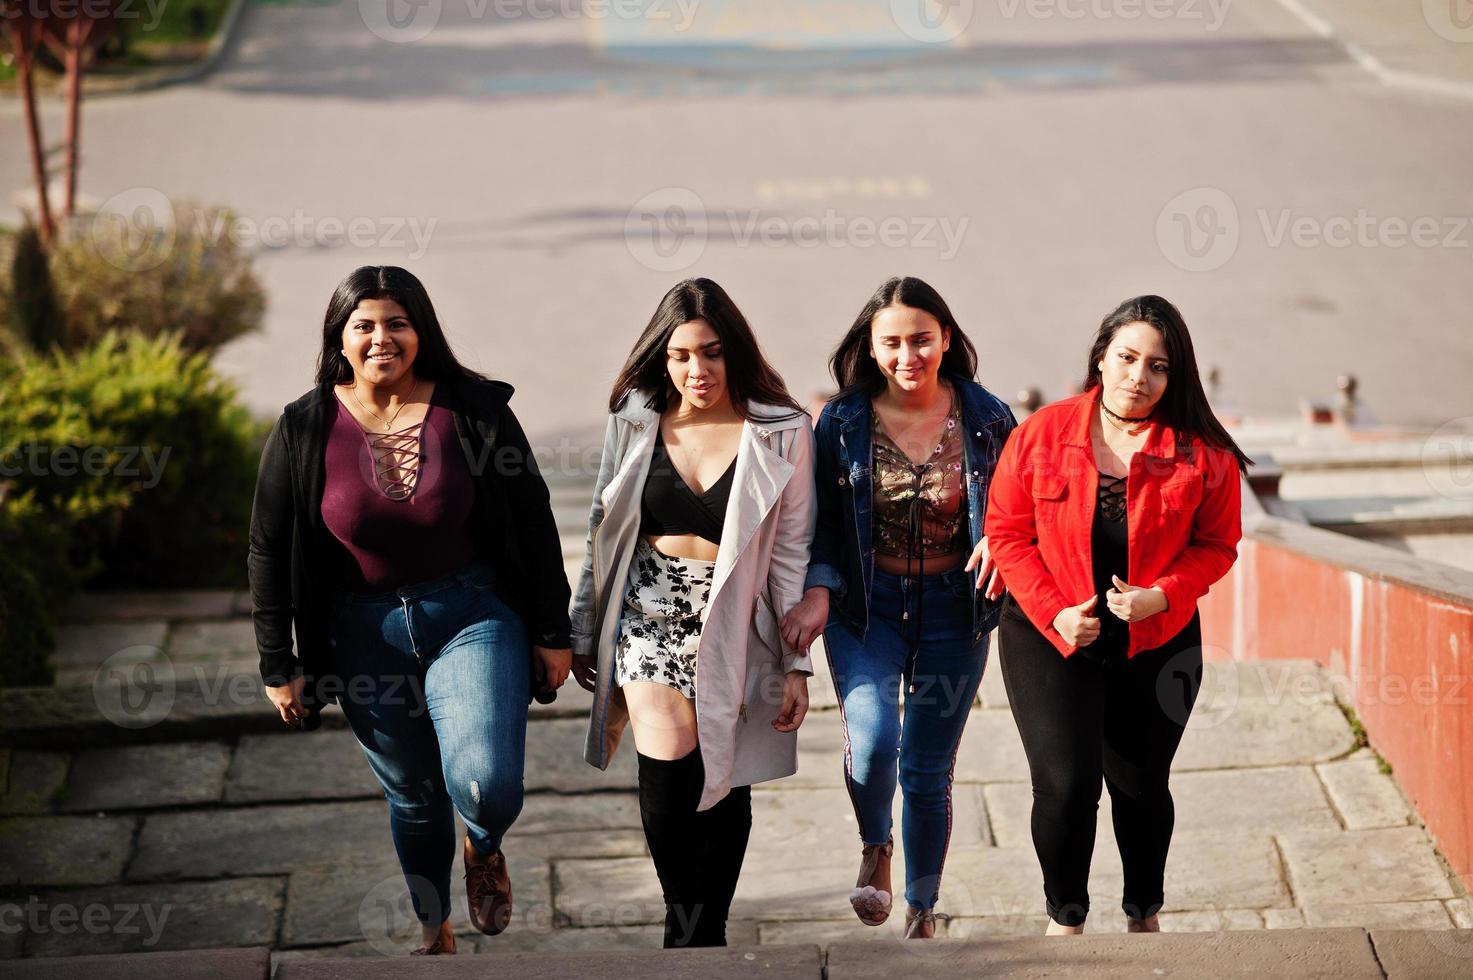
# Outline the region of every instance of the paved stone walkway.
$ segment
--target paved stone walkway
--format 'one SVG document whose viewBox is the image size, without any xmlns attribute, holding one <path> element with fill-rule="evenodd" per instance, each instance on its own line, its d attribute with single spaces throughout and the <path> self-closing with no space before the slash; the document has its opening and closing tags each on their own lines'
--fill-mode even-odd
<svg viewBox="0 0 1473 980">
<path fill-rule="evenodd" d="M 334 712 L 317 733 L 272 732 L 265 705 L 246 698 L 234 734 L 213 738 L 139 742 L 150 730 L 118 727 L 112 739 L 67 750 L 0 749 L 0 956 L 38 956 L 249 945 L 271 946 L 279 960 L 402 953 L 412 929 L 407 894 L 395 862 L 382 797 L 355 741 Z M 1389 775 L 1357 740 L 1335 697 L 1335 680 L 1310 661 L 1263 665 L 1213 664 L 1176 763 L 1177 828 L 1167 878 L 1166 931 L 1203 931 L 1341 926 L 1435 929 L 1473 926 L 1473 911 Z M 516 891 L 515 924 L 496 940 L 465 932 L 463 946 L 478 951 L 569 951 L 658 947 L 659 891 L 640 831 L 632 754 L 626 746 L 606 774 L 580 760 L 588 695 L 570 685 L 554 706 L 539 709 L 529 733 L 526 808 L 506 844 Z M 827 676 L 812 683 L 816 704 L 800 735 L 800 773 L 757 789 L 752 843 L 732 916 L 735 943 L 786 944 L 896 938 L 896 925 L 867 930 L 854 920 L 845 900 L 857 860 L 856 831 L 842 779 L 842 729 Z M 1041 879 L 1028 836 L 1030 793 L 1024 756 L 993 655 L 957 761 L 954 829 L 941 900 L 950 937 L 1034 935 L 1043 929 Z M 92 683 L 99 663 L 151 663 L 225 691 L 255 679 L 251 631 L 236 593 L 203 594 L 87 600 L 71 614 L 106 619 L 63 629 L 61 684 Z M 1094 863 L 1092 932 L 1123 930 L 1116 902 L 1122 880 L 1105 796 Z M 465 929 L 463 890 L 454 921 Z"/>
</svg>

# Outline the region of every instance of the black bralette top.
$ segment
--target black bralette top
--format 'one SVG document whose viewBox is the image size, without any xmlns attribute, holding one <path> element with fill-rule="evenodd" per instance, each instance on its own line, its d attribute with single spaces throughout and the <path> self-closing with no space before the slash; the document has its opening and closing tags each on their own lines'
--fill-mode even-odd
<svg viewBox="0 0 1473 980">
<path fill-rule="evenodd" d="M 650 536 L 693 534 L 719 545 L 727 506 L 734 477 L 735 459 L 718 480 L 703 494 L 696 494 L 678 473 L 670 460 L 660 432 L 654 448 L 649 473 L 642 490 L 640 534 Z"/>
</svg>

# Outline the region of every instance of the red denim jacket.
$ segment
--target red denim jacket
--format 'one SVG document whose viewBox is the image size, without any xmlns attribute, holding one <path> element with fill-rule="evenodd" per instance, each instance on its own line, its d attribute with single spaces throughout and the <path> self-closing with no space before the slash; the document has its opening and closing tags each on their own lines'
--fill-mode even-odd
<svg viewBox="0 0 1473 980">
<path fill-rule="evenodd" d="M 1002 578 L 1026 617 L 1066 656 L 1076 651 L 1052 625 L 1063 608 L 1081 603 L 1094 594 L 1091 534 L 1099 478 L 1091 446 L 1090 421 L 1098 409 L 1100 388 L 1046 406 L 1020 424 L 1006 443 L 992 478 L 984 530 Z M 1192 619 L 1198 599 L 1232 567 L 1241 533 L 1240 477 L 1233 453 L 1192 440 L 1179 441 L 1169 425 L 1152 425 L 1144 444 L 1131 460 L 1127 485 L 1128 584 L 1145 588 L 1160 587 L 1168 598 L 1168 610 L 1129 625 L 1128 657 L 1164 644 Z M 1094 615 L 1110 615 L 1108 609 L 1096 608 Z"/>
</svg>

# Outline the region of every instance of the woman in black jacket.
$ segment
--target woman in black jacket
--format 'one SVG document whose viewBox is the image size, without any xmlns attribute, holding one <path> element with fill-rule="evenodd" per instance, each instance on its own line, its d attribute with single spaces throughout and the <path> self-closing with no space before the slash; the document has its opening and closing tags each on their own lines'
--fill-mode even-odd
<svg viewBox="0 0 1473 980">
<path fill-rule="evenodd" d="M 511 887 L 500 840 L 521 810 L 528 693 L 551 697 L 570 671 L 569 590 L 548 493 L 521 428 L 507 404 L 513 389 L 460 366 L 449 348 L 423 284 L 398 267 L 361 267 L 340 283 L 327 309 L 315 388 L 284 408 L 263 449 L 250 530 L 249 571 L 261 671 L 268 695 L 287 725 L 314 730 L 326 702 L 339 703 L 389 801 L 391 833 L 423 933 L 417 955 L 455 952 L 448 916 L 456 811 L 469 829 L 463 847 L 470 920 L 484 934 L 499 934 L 511 916 Z"/>
</svg>

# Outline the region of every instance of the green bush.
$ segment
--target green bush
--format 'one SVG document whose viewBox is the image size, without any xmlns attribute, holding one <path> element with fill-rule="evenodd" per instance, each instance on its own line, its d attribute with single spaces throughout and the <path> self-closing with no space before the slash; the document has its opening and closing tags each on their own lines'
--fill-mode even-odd
<svg viewBox="0 0 1473 980">
<path fill-rule="evenodd" d="M 33 494 L 12 495 L 5 483 L 0 482 L 0 591 L 0 686 L 49 685 L 54 680 L 48 657 L 54 648 L 53 615 L 58 602 L 74 589 L 74 575 L 68 560 L 68 534 L 37 505 Z"/>
<path fill-rule="evenodd" d="M 50 254 L 50 269 L 65 322 L 64 332 L 69 350 L 85 349 L 111 330 L 130 330 L 149 336 L 178 334 L 186 351 L 212 351 L 238 336 L 258 329 L 265 309 L 265 292 L 253 272 L 249 256 L 225 232 L 234 217 L 224 209 L 174 204 L 174 214 L 155 217 L 147 206 L 125 217 L 117 214 L 81 215 L 64 224 Z"/>
<path fill-rule="evenodd" d="M 257 462 L 265 428 L 237 404 L 235 387 L 211 371 L 207 355 L 184 351 L 178 337 L 107 333 L 91 348 L 74 353 L 25 354 L 0 373 L 0 458 L 14 494 L 26 496 L 68 534 L 69 564 L 79 578 L 101 587 L 241 586 L 244 582 L 247 531 Z"/>
</svg>

